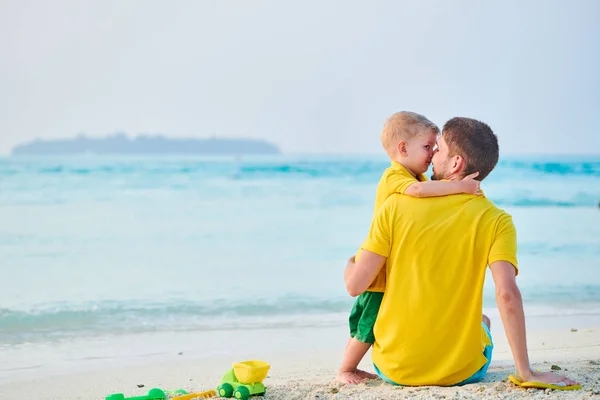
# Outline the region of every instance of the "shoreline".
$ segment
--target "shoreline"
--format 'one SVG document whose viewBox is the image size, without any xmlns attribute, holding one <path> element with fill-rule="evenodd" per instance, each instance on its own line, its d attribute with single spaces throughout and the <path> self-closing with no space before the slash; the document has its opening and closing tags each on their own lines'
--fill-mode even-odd
<svg viewBox="0 0 600 400">
<path fill-rule="evenodd" d="M 507 375 L 514 371 L 511 354 L 499 319 L 492 316 L 492 331 L 495 347 L 491 366 L 484 382 L 462 387 L 439 388 L 435 387 L 411 388 L 397 388 L 377 380 L 355 386 L 333 383 L 346 341 L 346 327 L 217 332 L 191 332 L 148 337 L 138 341 L 147 354 L 135 356 L 135 342 L 129 341 L 131 357 L 127 359 L 109 357 L 121 349 L 109 347 L 115 344 L 105 340 L 97 342 L 94 348 L 89 348 L 89 341 L 70 343 L 47 354 L 47 360 L 51 361 L 52 354 L 66 353 L 71 356 L 71 366 L 61 369 L 27 368 L 0 383 L 0 398 L 29 398 L 39 400 L 61 399 L 68 400 L 102 398 L 109 394 L 121 392 L 128 396 L 144 395 L 152 386 L 168 390 L 182 389 L 203 390 L 214 389 L 231 363 L 248 359 L 263 359 L 272 365 L 265 383 L 269 392 L 264 399 L 347 398 L 365 399 L 396 398 L 434 398 L 444 396 L 463 398 L 511 398 L 534 397 L 545 392 L 537 390 L 526 391 L 506 382 Z M 545 321 L 533 321 L 528 331 L 528 344 L 531 362 L 536 368 L 549 370 L 551 365 L 559 365 L 566 375 L 581 381 L 584 390 L 571 392 L 554 392 L 553 397 L 578 399 L 600 391 L 600 324 L 597 317 L 589 321 L 565 319 L 553 322 L 553 329 L 544 328 Z M 373 372 L 369 353 L 360 365 L 363 369 Z M 85 347 L 89 354 L 78 354 Z"/>
<path fill-rule="evenodd" d="M 342 354 L 348 334 L 345 316 L 340 314 L 339 321 L 336 317 L 329 325 L 297 327 L 281 327 L 192 331 L 167 331 L 76 337 L 46 342 L 31 342 L 14 345 L 3 344 L 0 348 L 0 384 L 30 379 L 31 376 L 44 377 L 50 374 L 66 374 L 83 370 L 88 371 L 116 367 L 142 365 L 149 363 L 160 363 L 192 358 L 200 360 L 209 358 L 235 356 L 258 357 L 262 354 L 300 353 L 316 351 L 335 352 Z M 548 342 L 561 339 L 559 334 L 572 335 L 571 329 L 584 330 L 588 327 L 600 327 L 600 314 L 578 314 L 572 315 L 526 317 L 528 334 L 534 334 L 528 340 L 530 349 L 534 346 L 541 351 L 545 350 L 543 342 L 533 340 L 539 332 L 549 337 Z M 490 317 L 492 334 L 495 345 L 494 360 L 498 360 L 498 354 L 508 348 L 503 328 L 497 309 L 484 309 L 484 313 Z"/>
</svg>

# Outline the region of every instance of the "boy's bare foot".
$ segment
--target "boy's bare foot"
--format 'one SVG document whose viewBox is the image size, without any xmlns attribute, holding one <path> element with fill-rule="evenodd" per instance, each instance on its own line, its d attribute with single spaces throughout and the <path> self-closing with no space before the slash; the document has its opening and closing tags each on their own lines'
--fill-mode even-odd
<svg viewBox="0 0 600 400">
<path fill-rule="evenodd" d="M 339 371 L 335 381 L 348 384 L 358 384 L 363 382 L 368 379 L 375 379 L 379 377 L 374 374 L 361 370 L 357 369 L 353 371 Z"/>
<path fill-rule="evenodd" d="M 357 384 L 362 383 L 365 379 L 358 374 L 358 370 L 354 370 L 356 371 L 339 371 L 335 381 L 347 384 Z"/>
</svg>

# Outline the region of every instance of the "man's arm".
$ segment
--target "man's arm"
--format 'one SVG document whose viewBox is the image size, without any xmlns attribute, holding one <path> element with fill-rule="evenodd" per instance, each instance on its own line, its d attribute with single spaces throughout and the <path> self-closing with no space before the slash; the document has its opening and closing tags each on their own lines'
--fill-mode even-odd
<svg viewBox="0 0 600 400">
<path fill-rule="evenodd" d="M 526 380 L 532 373 L 529 362 L 527 349 L 525 321 L 521 294 L 516 282 L 516 269 L 512 264 L 506 261 L 496 261 L 491 264 L 490 267 L 496 288 L 496 300 L 507 338 L 512 351 L 517 371 L 521 378 Z"/>
<path fill-rule="evenodd" d="M 385 264 L 387 258 L 367 250 L 363 249 L 357 263 L 354 256 L 349 259 L 344 272 L 344 278 L 346 285 L 346 289 L 353 298 L 363 293 L 373 281 L 381 269 Z"/>
<path fill-rule="evenodd" d="M 516 282 L 516 269 L 512 264 L 506 261 L 497 261 L 490 264 L 490 267 L 496 288 L 496 300 L 505 331 L 513 356 L 517 372 L 522 381 L 527 382 L 531 381 L 557 384 L 574 385 L 578 383 L 566 377 L 550 372 L 534 372 L 530 367 L 527 348 L 525 321 L 521 294 Z"/>
<path fill-rule="evenodd" d="M 480 194 L 480 182 L 474 179 L 479 173 L 477 172 L 467 176 L 459 181 L 435 181 L 415 182 L 406 188 L 404 194 L 414 197 L 435 197 L 461 193 Z"/>
</svg>

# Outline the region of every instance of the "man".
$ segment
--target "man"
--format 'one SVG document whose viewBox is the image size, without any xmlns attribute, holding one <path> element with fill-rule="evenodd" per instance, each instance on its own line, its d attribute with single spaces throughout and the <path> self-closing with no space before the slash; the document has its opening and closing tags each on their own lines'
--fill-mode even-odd
<svg viewBox="0 0 600 400">
<path fill-rule="evenodd" d="M 445 386 L 477 382 L 483 378 L 491 360 L 492 342 L 488 327 L 482 323 L 482 298 L 486 267 L 490 267 L 495 284 L 497 302 L 520 380 L 569 385 L 576 383 L 565 377 L 548 372 L 536 372 L 531 369 L 527 353 L 525 325 L 521 296 L 515 280 L 517 274 L 516 233 L 511 216 L 498 208 L 484 196 L 464 194 L 418 199 L 397 194 L 389 197 L 376 215 L 358 260 L 350 259 L 344 274 L 347 290 L 351 296 L 363 293 L 387 262 L 387 276 L 385 292 L 374 329 L 375 340 L 372 356 L 376 372 L 388 383 L 404 385 L 436 385 Z M 479 172 L 477 180 L 483 180 L 497 164 L 499 153 L 497 138 L 487 124 L 469 118 L 454 118 L 445 124 L 433 158 L 434 180 L 459 180 L 472 173 Z"/>
</svg>

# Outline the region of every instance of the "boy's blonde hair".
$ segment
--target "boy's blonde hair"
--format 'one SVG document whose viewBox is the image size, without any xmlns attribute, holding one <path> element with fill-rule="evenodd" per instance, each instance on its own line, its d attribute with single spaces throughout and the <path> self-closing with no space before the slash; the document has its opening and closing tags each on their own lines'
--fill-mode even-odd
<svg viewBox="0 0 600 400">
<path fill-rule="evenodd" d="M 381 135 L 381 141 L 384 148 L 388 153 L 396 147 L 400 141 L 407 141 L 413 138 L 420 132 L 425 129 L 429 130 L 436 135 L 440 133 L 439 127 L 424 116 L 417 113 L 406 111 L 401 111 L 394 114 L 388 118 L 383 128 Z"/>
</svg>

